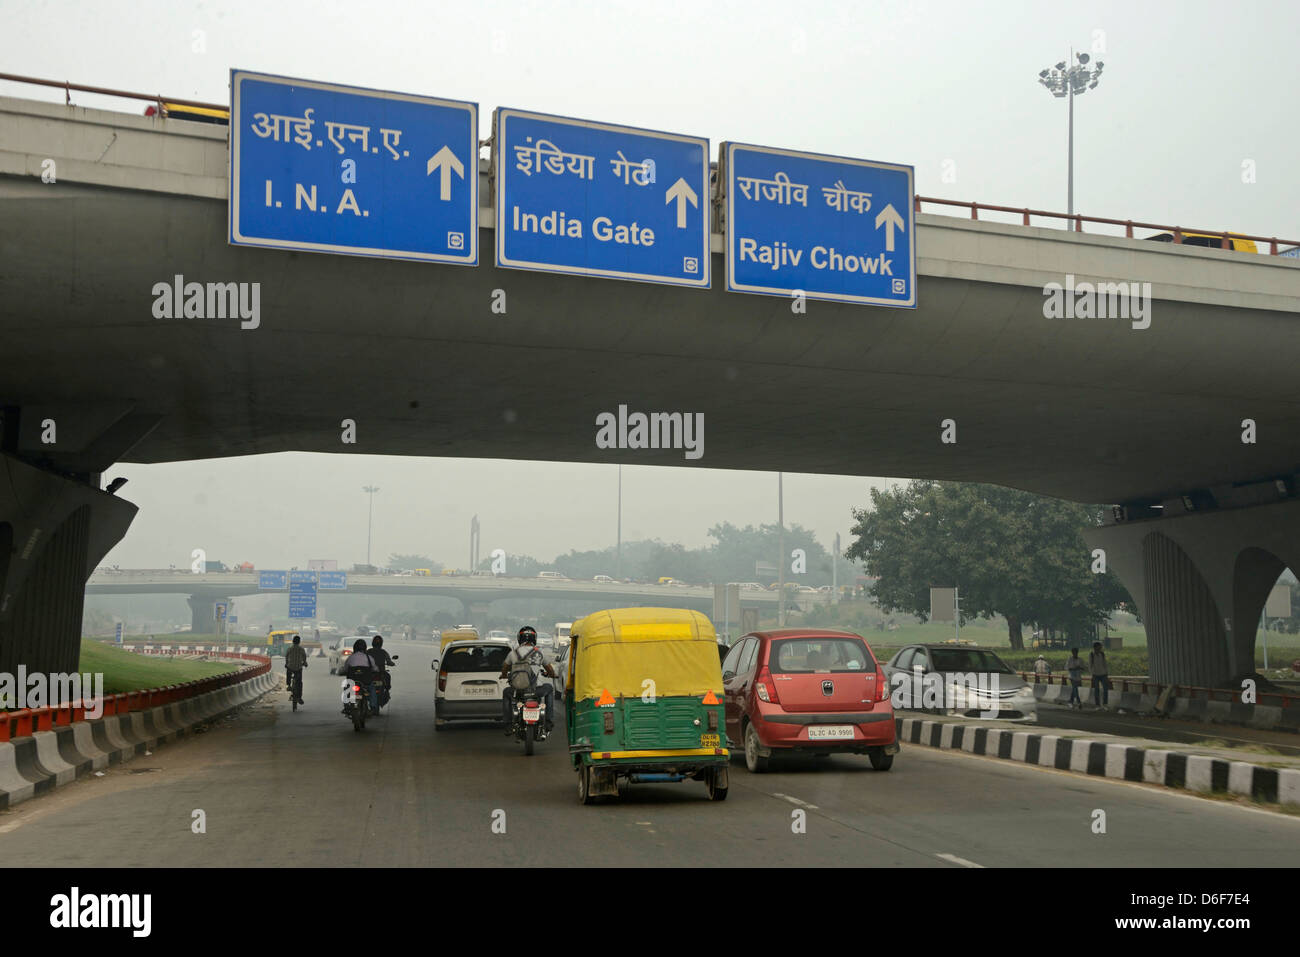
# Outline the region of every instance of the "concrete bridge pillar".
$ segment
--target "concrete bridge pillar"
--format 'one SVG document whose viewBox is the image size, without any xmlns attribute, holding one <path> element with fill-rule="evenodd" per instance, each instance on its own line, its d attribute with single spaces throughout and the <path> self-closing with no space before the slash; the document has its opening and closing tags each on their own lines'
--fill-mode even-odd
<svg viewBox="0 0 1300 957">
<path fill-rule="evenodd" d="M 229 610 L 231 601 L 229 597 L 218 593 L 209 592 L 192 594 L 187 599 L 191 612 L 191 634 L 215 634 L 221 625 L 214 617 L 214 603 L 218 601 L 227 601 Z"/>
<path fill-rule="evenodd" d="M 7 477 L 0 485 L 0 672 L 14 673 L 19 663 L 36 672 L 75 672 L 79 657 L 86 580 L 108 551 L 124 536 L 137 511 L 136 506 L 98 489 L 98 476 L 81 480 L 42 469 L 1 451 L 0 473 Z"/>
<path fill-rule="evenodd" d="M 460 601 L 462 606 L 464 617 L 463 621 L 472 625 L 482 633 L 486 627 L 492 604 L 491 600 L 461 598 Z"/>
<path fill-rule="evenodd" d="M 1133 521 L 1084 530 L 1083 536 L 1090 548 L 1104 549 L 1108 568 L 1118 576 L 1138 604 L 1147 635 L 1151 677 L 1159 682 L 1203 686 L 1238 687 L 1241 678 L 1255 674 L 1254 649 L 1258 624 L 1266 599 L 1284 568 L 1300 569 L 1300 500 L 1290 499 L 1272 504 L 1189 512 L 1175 516 Z"/>
</svg>

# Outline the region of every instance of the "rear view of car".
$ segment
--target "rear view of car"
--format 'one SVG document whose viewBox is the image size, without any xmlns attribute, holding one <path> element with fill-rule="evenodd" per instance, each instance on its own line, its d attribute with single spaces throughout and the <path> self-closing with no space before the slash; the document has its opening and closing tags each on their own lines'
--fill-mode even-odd
<svg viewBox="0 0 1300 957">
<path fill-rule="evenodd" d="M 752 773 L 766 770 L 773 756 L 799 753 L 821 755 L 851 753 L 868 755 L 875 770 L 889 770 L 898 747 L 888 684 L 865 639 L 853 633 L 789 629 L 748 635 L 731 648 L 723 665 L 728 735 L 744 746 L 746 765 Z"/>
<path fill-rule="evenodd" d="M 464 641 L 450 643 L 443 651 L 443 657 L 435 663 L 438 669 L 437 688 L 435 695 L 435 729 L 442 730 L 448 722 L 468 721 L 477 722 L 500 722 L 502 717 L 502 698 L 505 682 L 499 676 L 511 647 L 508 642 Z"/>
</svg>

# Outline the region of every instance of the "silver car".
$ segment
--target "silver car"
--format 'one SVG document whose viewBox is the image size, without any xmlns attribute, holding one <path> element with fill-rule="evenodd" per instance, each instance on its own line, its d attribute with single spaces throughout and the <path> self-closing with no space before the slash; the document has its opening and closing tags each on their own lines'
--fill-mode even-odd
<svg viewBox="0 0 1300 957">
<path fill-rule="evenodd" d="M 891 688 L 891 699 L 895 708 L 930 711 L 966 717 L 1031 722 L 1037 721 L 1036 700 L 1032 686 L 1021 678 L 991 650 L 945 644 L 923 644 L 904 647 L 885 666 L 884 671 Z"/>
</svg>

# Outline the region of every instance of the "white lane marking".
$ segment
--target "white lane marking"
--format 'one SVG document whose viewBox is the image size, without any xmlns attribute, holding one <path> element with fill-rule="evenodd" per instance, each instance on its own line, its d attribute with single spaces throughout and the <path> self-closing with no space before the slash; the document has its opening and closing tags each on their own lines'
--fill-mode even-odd
<svg viewBox="0 0 1300 957">
<path fill-rule="evenodd" d="M 936 857 L 959 865 L 965 867 L 970 868 L 983 869 L 983 865 L 978 864 L 968 860 L 949 853 L 938 853 Z"/>
<path fill-rule="evenodd" d="M 798 806 L 810 809 L 819 809 L 817 805 L 811 804 L 794 797 L 780 793 L 773 793 L 771 796 L 785 800 Z"/>
</svg>

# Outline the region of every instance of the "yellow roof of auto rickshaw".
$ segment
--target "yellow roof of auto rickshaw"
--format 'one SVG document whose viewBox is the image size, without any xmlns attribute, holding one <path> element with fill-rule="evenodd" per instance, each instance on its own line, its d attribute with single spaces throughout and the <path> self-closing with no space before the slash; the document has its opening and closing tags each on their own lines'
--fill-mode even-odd
<svg viewBox="0 0 1300 957">
<path fill-rule="evenodd" d="M 569 679 L 576 700 L 601 697 L 603 693 L 640 697 L 649 690 L 646 681 L 653 681 L 653 694 L 663 697 L 721 694 L 722 688 L 720 661 L 714 628 L 706 616 L 693 610 L 665 608 L 630 608 L 599 611 L 575 622 L 572 630 L 577 649 L 569 655 Z"/>
<path fill-rule="evenodd" d="M 283 630 L 273 630 L 268 633 L 268 639 L 281 635 L 287 635 L 302 634 L 298 629 L 285 629 Z"/>
<path fill-rule="evenodd" d="M 474 629 L 451 629 L 445 630 L 441 633 L 440 650 L 444 650 L 450 642 L 457 640 L 471 640 L 479 638 L 478 630 Z"/>
</svg>

